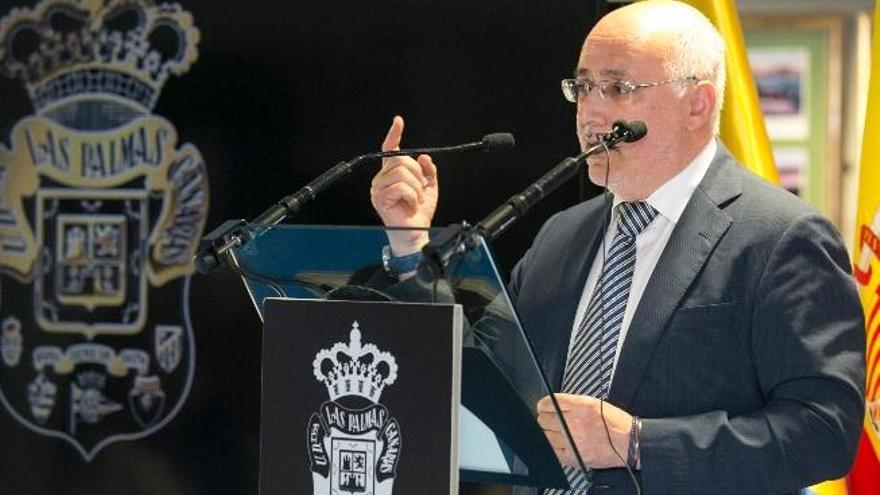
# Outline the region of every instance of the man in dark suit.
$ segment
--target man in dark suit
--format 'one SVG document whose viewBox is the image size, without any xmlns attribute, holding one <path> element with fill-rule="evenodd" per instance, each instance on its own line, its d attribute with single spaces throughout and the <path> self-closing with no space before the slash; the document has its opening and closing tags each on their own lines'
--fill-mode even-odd
<svg viewBox="0 0 880 495">
<path fill-rule="evenodd" d="M 864 324 L 847 256 L 839 235 L 827 220 L 793 196 L 757 178 L 736 162 L 715 138 L 724 85 L 724 48 L 722 38 L 699 12 L 677 1 L 653 0 L 620 8 L 599 21 L 584 42 L 574 79 L 562 81 L 565 95 L 577 105 L 577 134 L 584 149 L 598 142 L 616 120 L 643 120 L 649 129 L 646 138 L 588 161 L 590 180 L 606 187 L 610 193 L 557 214 L 545 224 L 512 274 L 509 290 L 555 396 L 582 460 L 594 470 L 590 493 L 635 493 L 631 477 L 650 494 L 793 493 L 803 486 L 845 474 L 852 462 L 864 412 Z M 372 202 L 386 225 L 429 226 L 438 196 L 436 169 L 429 156 L 387 160 L 371 187 Z M 538 402 L 538 419 L 563 465 L 578 466 L 549 397 Z M 418 251 L 426 240 L 418 235 L 398 232 L 389 237 L 392 254 L 399 259 Z M 402 136 L 403 120 L 396 116 L 383 147 L 396 149 Z M 583 473 L 571 468 L 566 473 L 579 494 L 587 490 Z"/>
</svg>

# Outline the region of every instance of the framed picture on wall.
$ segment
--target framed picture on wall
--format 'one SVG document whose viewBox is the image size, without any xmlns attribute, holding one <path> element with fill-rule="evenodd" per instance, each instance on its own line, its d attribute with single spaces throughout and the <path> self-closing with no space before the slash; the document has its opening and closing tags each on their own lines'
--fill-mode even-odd
<svg viewBox="0 0 880 495">
<path fill-rule="evenodd" d="M 780 186 L 797 195 L 801 195 L 804 188 L 809 181 L 810 157 L 808 148 L 804 146 L 795 146 L 777 145 L 773 147 L 773 154 L 779 177 Z"/>
<path fill-rule="evenodd" d="M 805 47 L 791 46 L 781 47 L 750 47 L 748 55 L 759 96 L 759 101 L 771 139 L 806 139 L 809 135 L 809 116 L 807 103 L 810 80 L 810 51 Z"/>
<path fill-rule="evenodd" d="M 840 221 L 841 133 L 842 81 L 842 39 L 843 19 L 831 16 L 781 17 L 762 16 L 742 18 L 749 60 L 758 90 L 760 102 L 783 187 L 799 195 L 836 222 Z"/>
</svg>

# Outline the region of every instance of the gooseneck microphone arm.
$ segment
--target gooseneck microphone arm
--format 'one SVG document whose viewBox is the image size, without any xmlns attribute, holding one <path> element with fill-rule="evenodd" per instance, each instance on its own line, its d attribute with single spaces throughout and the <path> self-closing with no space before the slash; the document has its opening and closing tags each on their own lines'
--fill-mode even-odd
<svg viewBox="0 0 880 495">
<path fill-rule="evenodd" d="M 253 237 L 258 229 L 274 225 L 300 210 L 320 193 L 341 179 L 351 174 L 357 166 L 371 160 L 400 156 L 412 156 L 424 154 L 451 154 L 479 150 L 489 153 L 508 151 L 516 145 L 513 135 L 508 133 L 495 133 L 484 136 L 482 141 L 453 146 L 439 147 L 428 147 L 377 152 L 358 156 L 351 160 L 338 163 L 294 193 L 285 197 L 270 207 L 249 223 L 243 220 L 228 220 L 205 236 L 200 243 L 200 249 L 194 259 L 197 271 L 204 274 L 213 271 L 221 265 L 223 258 L 229 250 L 243 244 Z"/>
<path fill-rule="evenodd" d="M 381 159 L 399 156 L 413 156 L 425 154 L 453 154 L 479 150 L 489 153 L 505 151 L 513 148 L 515 144 L 512 134 L 506 133 L 496 133 L 487 135 L 480 141 L 455 146 L 437 147 L 428 147 L 377 152 L 361 155 L 349 161 L 340 162 L 294 193 L 285 197 L 253 220 L 253 224 L 268 226 L 276 224 L 288 216 L 296 213 L 307 203 L 311 202 L 321 192 L 339 180 L 349 175 L 360 164 L 370 160 Z"/>
<path fill-rule="evenodd" d="M 576 156 L 564 159 L 552 169 L 523 191 L 513 196 L 474 226 L 463 224 L 453 224 L 436 236 L 422 248 L 427 273 L 432 277 L 436 277 L 443 272 L 451 257 L 466 251 L 473 241 L 474 233 L 481 235 L 488 241 L 494 240 L 527 213 L 529 209 L 572 177 L 585 162 L 587 158 L 600 152 L 616 148 L 618 144 L 636 142 L 647 134 L 646 124 L 640 121 L 625 122 L 619 120 L 613 124 L 612 131 L 602 138 L 600 142 Z"/>
<path fill-rule="evenodd" d="M 645 124 L 639 121 L 629 122 L 618 121 L 614 123 L 611 133 L 607 135 L 597 144 L 591 147 L 577 156 L 564 159 L 552 169 L 523 191 L 513 196 L 478 223 L 475 227 L 487 240 L 493 240 L 519 219 L 524 216 L 531 207 L 555 190 L 577 173 L 578 169 L 584 164 L 587 158 L 600 152 L 610 150 L 622 142 L 630 143 L 641 139 L 647 132 Z"/>
</svg>

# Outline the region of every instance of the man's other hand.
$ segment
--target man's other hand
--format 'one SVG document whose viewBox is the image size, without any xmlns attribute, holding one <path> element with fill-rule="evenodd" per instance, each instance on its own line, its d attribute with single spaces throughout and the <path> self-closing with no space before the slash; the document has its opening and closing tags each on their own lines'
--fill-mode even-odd
<svg viewBox="0 0 880 495">
<path fill-rule="evenodd" d="M 589 396 L 558 393 L 554 395 L 577 448 L 585 465 L 591 468 L 600 468 L 623 467 L 627 458 L 632 416 L 626 412 L 606 402 L 600 405 L 600 400 Z M 565 434 L 559 417 L 548 395 L 537 403 L 538 421 L 561 463 L 566 466 L 579 467 L 577 459 Z M 617 454 L 612 449 L 608 440 L 609 434 Z M 607 434 L 602 418 L 603 414 L 608 428 Z"/>
</svg>

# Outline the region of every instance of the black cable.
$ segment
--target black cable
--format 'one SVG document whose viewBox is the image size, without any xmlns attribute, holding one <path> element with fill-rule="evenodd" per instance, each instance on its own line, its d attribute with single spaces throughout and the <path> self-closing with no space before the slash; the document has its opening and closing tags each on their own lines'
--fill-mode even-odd
<svg viewBox="0 0 880 495">
<path fill-rule="evenodd" d="M 271 289 L 280 297 L 290 297 L 279 283 L 294 283 L 305 287 L 311 290 L 318 296 L 324 296 L 338 288 L 327 285 L 315 283 L 295 277 L 294 278 L 280 277 L 270 277 L 252 272 L 245 269 L 241 266 L 236 256 L 234 256 L 233 250 L 228 250 L 223 253 L 227 258 L 230 267 L 235 274 L 242 278 L 267 285 Z"/>
<path fill-rule="evenodd" d="M 466 248 L 462 253 L 454 254 L 445 262 L 445 268 L 442 261 L 438 262 L 438 272 L 433 274 L 432 281 L 433 290 L 432 299 L 432 303 L 437 303 L 438 295 L 438 283 L 440 278 L 446 278 L 453 301 L 460 301 L 458 288 L 461 278 L 458 274 L 458 270 L 464 263 L 469 248 Z M 462 233 L 457 236 L 453 241 L 457 245 L 463 245 L 473 246 L 470 244 L 466 244 L 465 239 L 466 234 Z"/>
<path fill-rule="evenodd" d="M 460 285 L 463 278 L 459 273 L 459 270 L 464 263 L 468 251 L 465 251 L 458 256 L 451 258 L 447 266 L 448 282 L 450 286 L 450 289 L 455 297 L 455 301 L 459 299 L 458 294 L 458 288 Z"/>
<path fill-rule="evenodd" d="M 606 437 L 612 450 L 617 458 L 621 461 L 629 476 L 632 481 L 636 491 L 636 495 L 641 495 L 641 490 L 637 480 L 631 468 L 621 455 L 617 450 L 612 442 L 609 428 L 604 416 L 603 404 L 606 402 L 600 398 L 600 414 L 606 434 Z"/>
<path fill-rule="evenodd" d="M 261 283 L 266 285 L 274 291 L 278 296 L 283 298 L 288 297 L 286 293 L 281 286 L 277 284 L 275 280 L 245 271 L 240 265 L 231 248 L 223 253 L 227 258 L 230 267 L 235 274 L 245 279 Z"/>
<path fill-rule="evenodd" d="M 623 465 L 632 481 L 636 491 L 636 495 L 641 495 L 641 488 L 631 468 L 616 449 L 611 439 L 610 430 L 604 415 L 604 398 L 600 398 L 600 415 L 609 445 L 616 456 Z M 601 293 L 601 296 L 604 301 L 605 291 L 604 281 L 602 274 L 604 273 L 606 261 L 606 240 L 613 210 L 611 210 L 607 216 L 603 217 L 603 223 L 601 247 L 602 262 L 599 276 L 598 289 Z M 604 183 L 606 200 L 612 201 L 612 209 L 613 205 L 612 195 L 608 191 L 608 182 L 610 174 L 610 158 L 607 145 L 605 149 L 606 165 L 605 178 Z M 604 330 L 605 324 L 605 306 L 603 302 L 601 306 L 600 316 L 601 314 L 602 327 Z M 604 368 L 604 355 L 600 354 L 600 369 Z M 600 348 L 601 346 L 601 336 L 600 338 Z M 610 390 L 610 381 L 608 386 Z"/>
<path fill-rule="evenodd" d="M 602 236 L 600 248 L 601 254 L 601 265 L 596 288 L 594 292 L 599 291 L 602 298 L 604 298 L 604 287 L 602 275 L 604 271 L 606 262 L 606 242 L 607 232 L 609 225 L 610 211 L 608 216 L 604 216 L 602 228 L 600 231 Z M 588 469 L 580 454 L 578 447 L 575 445 L 566 421 L 562 421 L 561 423 L 575 454 L 576 459 L 585 477 L 591 469 Z M 602 142 L 605 151 L 606 163 L 606 170 L 604 183 L 605 187 L 604 197 L 606 201 L 612 201 L 612 196 L 607 189 L 610 167 L 610 162 L 609 149 L 606 143 Z M 605 324 L 604 304 L 600 308 L 600 316 L 603 329 Z M 549 395 L 553 403 L 557 410 L 561 410 L 553 394 Z M 588 301 L 584 316 L 589 310 L 589 301 Z M 604 366 L 604 361 L 600 361 L 600 371 Z M 604 416 L 601 415 L 604 424 Z M 601 355 L 599 359 L 604 359 Z M 601 343 L 601 334 L 600 336 L 600 345 Z M 600 404 L 600 413 L 601 411 L 601 402 Z M 592 298 L 594 294 L 589 297 Z"/>
</svg>

